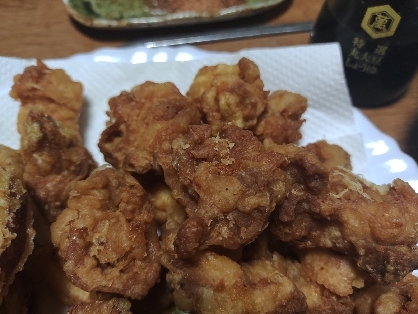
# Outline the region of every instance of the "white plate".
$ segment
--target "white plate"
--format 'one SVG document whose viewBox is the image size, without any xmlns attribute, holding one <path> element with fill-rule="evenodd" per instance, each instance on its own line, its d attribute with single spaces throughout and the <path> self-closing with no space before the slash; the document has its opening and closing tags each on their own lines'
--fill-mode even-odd
<svg viewBox="0 0 418 314">
<path fill-rule="evenodd" d="M 396 141 L 379 130 L 356 108 L 353 108 L 355 123 L 362 135 L 366 154 L 366 158 L 368 173 L 368 179 L 377 184 L 383 184 L 392 182 L 396 178 L 400 178 L 407 182 L 418 192 L 418 168 L 416 162 L 408 155 L 401 151 Z M 120 62 L 138 64 L 136 63 L 155 62 L 178 61 L 185 61 L 206 59 L 215 56 L 231 55 L 230 53 L 222 52 L 210 52 L 195 48 L 191 46 L 172 47 L 154 48 L 150 49 L 139 46 L 129 46 L 117 48 L 104 48 L 98 49 L 89 53 L 73 55 L 69 60 L 103 62 Z"/>
</svg>

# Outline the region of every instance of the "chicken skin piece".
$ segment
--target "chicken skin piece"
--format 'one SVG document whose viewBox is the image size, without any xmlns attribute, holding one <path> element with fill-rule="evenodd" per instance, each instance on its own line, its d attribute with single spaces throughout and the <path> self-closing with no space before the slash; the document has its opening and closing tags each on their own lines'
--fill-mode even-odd
<svg viewBox="0 0 418 314">
<path fill-rule="evenodd" d="M 185 260 L 166 255 L 163 259 L 163 265 L 168 268 L 167 281 L 173 292 L 173 300 L 180 309 L 194 313 L 205 314 L 213 313 L 226 314 L 269 313 L 306 313 L 307 306 L 303 295 L 286 275 L 281 268 L 276 266 L 274 258 L 257 260 L 246 263 L 237 263 L 227 257 L 208 251 L 201 251 L 190 259 Z"/>
<path fill-rule="evenodd" d="M 226 126 L 216 138 L 211 135 L 210 125 L 190 126 L 190 132 L 175 139 L 171 145 L 165 145 L 163 150 L 159 156 L 159 161 L 163 168 L 165 180 L 172 190 L 172 194 L 175 200 L 184 206 L 189 218 L 182 224 L 177 234 L 175 244 L 178 254 L 183 257 L 191 255 L 194 251 L 206 248 L 212 245 L 219 245 L 227 248 L 234 249 L 253 240 L 267 227 L 269 215 L 274 209 L 277 203 L 283 199 L 287 192 L 287 174 L 278 167 L 286 160 L 283 155 L 273 152 L 267 152 L 262 145 L 250 131 L 242 130 L 234 125 Z"/>
<path fill-rule="evenodd" d="M 38 207 L 43 217 L 51 224 L 67 205 L 69 193 L 75 183 L 88 177 L 92 170 L 96 168 L 96 164 L 91 155 L 84 146 L 80 136 L 78 132 L 70 128 L 63 127 L 49 116 L 42 112 L 33 110 L 28 113 L 21 139 L 21 151 L 24 163 L 24 181 L 27 188 Z"/>
<path fill-rule="evenodd" d="M 86 180 L 77 182 L 70 195 L 68 206 L 51 226 L 52 241 L 64 263 L 63 268 L 73 284 L 88 292 L 93 291 L 115 293 L 134 299 L 142 299 L 159 278 L 160 266 L 159 262 L 160 246 L 153 214 L 152 206 L 145 191 L 137 181 L 128 173 L 110 168 L 99 168 Z"/>
<path fill-rule="evenodd" d="M 418 313 L 418 278 L 411 273 L 404 277 L 401 281 L 391 285 L 373 285 L 364 289 L 360 290 L 352 296 L 353 301 L 355 305 L 355 314 L 368 314 L 372 313 L 377 314 L 407 314 Z"/>
<path fill-rule="evenodd" d="M 0 145 L 0 248 L 0 304 L 4 295 L 7 295 L 9 286 L 13 283 L 16 273 L 22 270 L 25 263 L 28 257 L 32 252 L 34 245 L 33 241 L 35 234 L 33 227 L 33 214 L 34 206 L 24 186 L 22 179 L 23 167 L 21 158 L 18 152 L 6 146 Z"/>
<path fill-rule="evenodd" d="M 266 109 L 259 119 L 256 126 L 252 129 L 255 135 L 262 141 L 267 140 L 268 139 L 277 144 L 285 144 L 297 142 L 302 136 L 300 129 L 305 120 L 300 118 L 307 109 L 308 104 L 306 98 L 298 94 L 282 90 L 274 92 L 268 96 L 268 103 Z"/>
<path fill-rule="evenodd" d="M 70 77 L 61 69 L 49 69 L 45 64 L 38 60 L 36 66 L 30 66 L 25 69 L 23 73 L 15 76 L 13 85 L 10 94 L 13 98 L 21 101 L 21 107 L 18 117 L 18 132 L 23 135 L 24 125 L 28 114 L 32 109 L 43 112 L 59 122 L 63 127 L 71 129 L 78 133 L 79 129 L 78 123 L 83 102 L 82 87 L 81 83 L 72 81 Z"/>
<path fill-rule="evenodd" d="M 291 191 L 284 202 L 272 216 L 271 230 L 281 241 L 290 243 L 300 248 L 329 248 L 346 255 L 353 259 L 359 268 L 367 272 L 379 282 L 385 284 L 397 282 L 407 274 L 418 267 L 418 252 L 416 244 L 418 240 L 418 227 L 416 223 L 418 219 L 418 196 L 408 184 L 399 179 L 395 180 L 392 185 L 382 186 L 376 186 L 356 176 L 344 168 L 336 168 L 330 173 L 328 186 L 317 195 L 306 193 L 301 189 L 295 189 Z"/>
<path fill-rule="evenodd" d="M 201 110 L 203 111 L 208 124 L 212 126 L 212 133 L 214 136 L 221 131 L 223 124 L 231 123 L 243 129 L 250 129 L 256 125 L 258 118 L 267 106 L 267 92 L 264 91 L 264 84 L 260 78 L 260 73 L 256 64 L 249 59 L 243 58 L 239 60 L 238 64 L 229 66 L 222 64 L 214 66 L 206 66 L 199 70 L 186 96 L 191 97 L 195 102 L 200 103 Z"/>
<path fill-rule="evenodd" d="M 118 298 L 112 298 L 111 300 L 101 301 L 95 301 L 87 303 L 81 303 L 77 305 L 70 307 L 67 314 L 90 314 L 94 313 L 101 314 L 133 314 L 130 310 L 131 304 L 128 299 Z"/>
<path fill-rule="evenodd" d="M 129 92 L 123 92 L 118 96 L 109 99 L 109 120 L 106 128 L 102 133 L 99 144 L 99 148 L 104 155 L 105 160 L 117 168 L 140 174 L 144 174 L 151 170 L 157 171 L 161 170 L 156 160 L 155 155 L 161 144 L 165 141 L 173 139 L 178 135 L 187 132 L 189 125 L 201 123 L 201 113 L 186 97 L 182 95 L 173 83 L 160 83 L 146 82 L 135 87 Z"/>
</svg>

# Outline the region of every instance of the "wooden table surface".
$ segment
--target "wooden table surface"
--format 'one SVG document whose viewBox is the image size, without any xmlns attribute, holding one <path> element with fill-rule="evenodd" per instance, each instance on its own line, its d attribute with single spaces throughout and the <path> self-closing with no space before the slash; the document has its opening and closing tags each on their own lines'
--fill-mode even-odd
<svg viewBox="0 0 418 314">
<path fill-rule="evenodd" d="M 284 23 L 315 20 L 324 0 L 286 0 L 276 7 L 266 12 L 247 18 L 226 22 L 196 26 L 191 26 L 121 31 L 97 30 L 80 25 L 69 17 L 61 0 L 0 0 L 0 55 L 27 58 L 59 58 L 66 57 L 78 52 L 88 52 L 100 47 L 115 47 L 135 41 L 162 35 L 186 33 L 198 28 L 204 30 L 217 30 L 240 26 Z M 379 129 L 396 139 L 403 150 L 418 160 L 418 144 L 415 139 L 418 135 L 418 75 L 414 80 L 407 94 L 400 100 L 384 108 L 370 109 L 361 109 L 365 114 Z M 243 40 L 209 43 L 196 45 L 197 47 L 213 51 L 236 51 L 244 48 L 259 47 L 273 47 L 304 44 L 309 43 L 309 33 L 300 33 L 299 34 L 283 35 Z"/>
</svg>

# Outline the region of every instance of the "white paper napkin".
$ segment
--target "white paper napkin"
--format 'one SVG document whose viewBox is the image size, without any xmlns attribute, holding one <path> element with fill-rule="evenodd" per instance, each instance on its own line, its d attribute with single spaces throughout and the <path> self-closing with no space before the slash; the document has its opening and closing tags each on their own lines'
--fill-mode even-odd
<svg viewBox="0 0 418 314">
<path fill-rule="evenodd" d="M 245 50 L 226 56 L 214 56 L 210 59 L 181 62 L 148 63 L 138 64 L 72 61 L 70 60 L 44 60 L 50 68 L 62 68 L 75 80 L 81 82 L 84 87 L 85 107 L 82 117 L 81 124 L 86 146 L 100 164 L 105 162 L 97 146 L 100 135 L 105 128 L 107 104 L 109 98 L 118 94 L 123 90 L 129 90 L 136 85 L 148 80 L 156 82 L 173 82 L 183 93 L 187 91 L 197 72 L 203 65 L 214 65 L 219 63 L 234 64 L 243 56 L 253 60 L 259 67 L 266 90 L 273 91 L 282 89 L 302 94 L 308 99 L 309 108 L 303 117 L 307 120 L 302 129 L 303 138 L 300 143 L 302 145 L 322 139 L 340 145 L 351 154 L 354 171 L 367 177 L 365 166 L 365 154 L 360 132 L 355 126 L 350 99 L 344 77 L 339 46 L 335 44 L 323 44 L 270 49 Z M 0 108 L 0 143 L 15 148 L 19 148 L 19 136 L 16 129 L 16 119 L 20 104 L 9 96 L 14 75 L 22 73 L 25 67 L 34 64 L 36 60 L 25 60 L 13 58 L 0 57 L 0 96 L 2 101 Z"/>
</svg>

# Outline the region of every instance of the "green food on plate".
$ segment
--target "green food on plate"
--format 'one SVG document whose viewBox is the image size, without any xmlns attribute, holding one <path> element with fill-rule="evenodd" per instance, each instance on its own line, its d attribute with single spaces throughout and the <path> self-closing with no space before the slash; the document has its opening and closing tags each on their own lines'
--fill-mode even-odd
<svg viewBox="0 0 418 314">
<path fill-rule="evenodd" d="M 69 2 L 72 7 L 77 11 L 88 17 L 111 19 L 118 20 L 131 18 L 148 16 L 147 12 L 144 10 L 145 6 L 144 5 L 143 0 L 70 0 Z"/>
<path fill-rule="evenodd" d="M 151 10 L 144 2 L 144 0 L 69 0 L 69 5 L 77 12 L 88 18 L 101 18 L 113 20 L 123 20 L 133 18 L 137 18 L 154 16 L 163 14 L 159 11 Z M 246 4 L 250 6 L 258 3 L 269 2 L 272 1 L 260 0 L 245 0 Z"/>
</svg>

